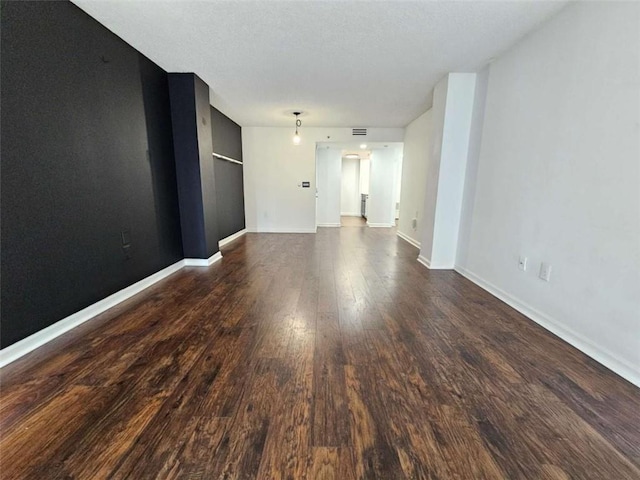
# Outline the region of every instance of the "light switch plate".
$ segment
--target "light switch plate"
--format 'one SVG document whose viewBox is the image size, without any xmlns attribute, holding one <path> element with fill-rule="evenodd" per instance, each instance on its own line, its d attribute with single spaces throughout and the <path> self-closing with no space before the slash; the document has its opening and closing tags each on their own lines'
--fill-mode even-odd
<svg viewBox="0 0 640 480">
<path fill-rule="evenodd" d="M 551 281 L 550 280 L 551 273 L 552 269 L 552 266 L 547 263 L 543 262 L 542 262 L 540 267 L 539 278 L 547 282 Z"/>
</svg>

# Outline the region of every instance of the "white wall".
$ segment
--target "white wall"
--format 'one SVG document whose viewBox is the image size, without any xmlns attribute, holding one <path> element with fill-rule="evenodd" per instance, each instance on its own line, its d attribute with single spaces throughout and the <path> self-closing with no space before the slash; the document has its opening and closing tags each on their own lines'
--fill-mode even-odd
<svg viewBox="0 0 640 480">
<path fill-rule="evenodd" d="M 473 217 L 478 169 L 478 164 L 481 146 L 489 73 L 489 66 L 487 66 L 476 75 L 476 82 L 471 126 L 470 131 L 463 200 L 462 204 L 460 226 L 456 259 L 456 265 L 465 265 L 467 262 L 467 246 L 469 245 L 471 225 L 467 220 Z"/>
<path fill-rule="evenodd" d="M 402 169 L 403 159 L 401 155 L 396 162 L 396 169 L 394 173 L 394 204 L 395 202 L 394 211 L 394 219 L 398 220 L 399 214 L 399 209 L 401 198 Z"/>
<path fill-rule="evenodd" d="M 430 257 L 433 246 L 433 241 L 437 194 L 438 190 L 439 170 L 444 124 L 444 119 L 446 104 L 446 97 L 448 85 L 448 74 L 435 86 L 433 96 L 433 104 L 431 110 L 431 132 L 429 136 L 429 149 L 424 199 L 421 235 L 420 257 L 425 259 L 427 263 L 430 263 Z"/>
<path fill-rule="evenodd" d="M 429 257 L 433 268 L 453 268 L 456 260 L 460 221 L 464 194 L 464 183 L 475 91 L 476 73 L 451 73 L 449 75 L 440 160 L 438 185 L 432 247 Z"/>
<path fill-rule="evenodd" d="M 460 221 L 464 192 L 464 182 L 474 101 L 476 73 L 450 73 L 438 83 L 434 91 L 431 144 L 427 174 L 427 188 L 424 207 L 424 221 L 419 259 L 431 268 L 450 269 L 455 266 Z"/>
<path fill-rule="evenodd" d="M 593 3 L 573 3 L 490 65 L 483 119 L 475 115 L 458 254 L 458 270 L 489 289 L 571 343 L 640 386 L 640 3 Z M 549 284 L 537 278 L 541 261 L 549 262 L 553 269 Z M 518 270 L 518 255 L 528 256 L 528 271 Z M 473 140 L 480 128 L 480 141 Z"/>
<path fill-rule="evenodd" d="M 265 232 L 314 232 L 316 227 L 315 212 L 315 164 L 316 142 L 336 142 L 361 141 L 363 137 L 352 137 L 350 128 L 325 128 L 305 127 L 304 122 L 300 132 L 303 141 L 298 147 L 292 144 L 293 128 L 267 127 L 243 127 L 242 132 L 244 171 L 245 210 L 247 230 Z M 403 138 L 403 128 L 369 128 L 366 142 L 401 142 Z M 311 188 L 300 188 L 301 181 L 311 181 Z"/>
<path fill-rule="evenodd" d="M 370 186 L 368 203 L 367 208 L 367 225 L 375 227 L 390 227 L 394 225 L 395 221 L 395 198 L 394 193 L 396 181 L 395 176 L 397 169 L 397 163 L 402 154 L 402 146 L 390 146 L 387 148 L 383 148 L 372 151 L 370 162 Z"/>
<path fill-rule="evenodd" d="M 369 194 L 370 178 L 370 159 L 368 158 L 366 159 L 360 159 L 360 194 Z"/>
<path fill-rule="evenodd" d="M 291 139 L 292 134 L 291 129 L 265 128 L 242 128 L 244 176 L 245 212 L 247 230 L 266 232 L 314 232 L 316 227 L 315 216 L 315 142 L 304 142 L 298 146 L 293 145 Z M 311 188 L 301 188 L 301 181 L 311 181 Z"/>
<path fill-rule="evenodd" d="M 423 212 L 427 179 L 427 169 L 429 153 L 429 140 L 431 133 L 431 110 L 429 110 L 409 124 L 405 129 L 402 169 L 400 208 L 400 212 L 397 231 L 418 246 L 420 245 L 423 220 Z M 418 221 L 415 229 L 412 224 L 414 217 Z"/>
<path fill-rule="evenodd" d="M 317 150 L 316 176 L 317 188 L 317 201 L 316 220 L 317 226 L 334 227 L 340 227 L 341 189 L 341 178 L 342 162 L 340 150 L 324 147 Z"/>
<path fill-rule="evenodd" d="M 340 150 L 326 147 L 318 148 L 316 155 L 316 180 L 318 193 L 316 201 L 316 224 L 320 227 L 340 227 L 340 179 L 342 167 L 342 156 Z"/>
<path fill-rule="evenodd" d="M 359 216 L 361 207 L 360 188 L 360 159 L 342 158 L 342 165 L 341 187 L 340 198 L 340 214 L 347 216 Z"/>
</svg>

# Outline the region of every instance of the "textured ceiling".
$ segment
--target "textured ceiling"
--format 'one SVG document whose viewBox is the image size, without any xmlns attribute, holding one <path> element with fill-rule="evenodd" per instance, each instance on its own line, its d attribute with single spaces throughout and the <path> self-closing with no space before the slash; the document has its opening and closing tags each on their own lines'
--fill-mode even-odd
<svg viewBox="0 0 640 480">
<path fill-rule="evenodd" d="M 436 82 L 448 71 L 475 71 L 560 9 L 566 2 L 516 1 L 463 2 L 397 1 L 163 1 L 137 0 L 115 1 L 72 0 L 76 4 L 111 30 L 168 71 L 196 73 L 211 86 L 213 104 L 243 126 L 290 126 L 294 118 L 286 113 L 298 109 L 305 111 L 304 124 L 310 126 L 361 127 L 403 127 L 426 110 L 430 104 L 430 93 Z"/>
</svg>

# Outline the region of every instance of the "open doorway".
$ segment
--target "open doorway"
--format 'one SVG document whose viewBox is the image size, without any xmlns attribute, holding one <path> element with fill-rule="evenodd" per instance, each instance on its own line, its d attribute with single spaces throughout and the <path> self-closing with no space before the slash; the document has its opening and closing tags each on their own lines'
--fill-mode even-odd
<svg viewBox="0 0 640 480">
<path fill-rule="evenodd" d="M 395 227 L 398 218 L 401 180 L 403 143 L 378 143 L 366 144 L 328 143 L 317 144 L 316 167 L 316 221 L 317 227 Z"/>
<path fill-rule="evenodd" d="M 367 214 L 366 210 L 369 191 L 369 181 L 370 151 L 364 150 L 357 152 L 351 152 L 343 149 L 341 163 L 341 205 L 340 220 L 341 226 L 358 227 L 365 227 Z"/>
</svg>

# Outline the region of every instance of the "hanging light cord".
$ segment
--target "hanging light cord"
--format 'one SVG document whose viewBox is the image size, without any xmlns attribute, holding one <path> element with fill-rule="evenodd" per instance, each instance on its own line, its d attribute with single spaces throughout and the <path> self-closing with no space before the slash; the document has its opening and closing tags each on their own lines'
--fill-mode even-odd
<svg viewBox="0 0 640 480">
<path fill-rule="evenodd" d="M 301 127 L 301 120 L 299 119 L 299 115 L 303 112 L 295 111 L 297 112 L 293 112 L 295 116 L 296 120 L 296 124 L 295 133 L 293 140 L 294 145 L 299 145 L 301 141 L 298 129 Z"/>
</svg>

